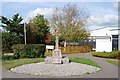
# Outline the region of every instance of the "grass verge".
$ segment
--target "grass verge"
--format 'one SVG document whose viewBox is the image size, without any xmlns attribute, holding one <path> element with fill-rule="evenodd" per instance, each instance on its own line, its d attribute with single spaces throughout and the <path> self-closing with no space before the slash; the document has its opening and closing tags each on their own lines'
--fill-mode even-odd
<svg viewBox="0 0 120 80">
<path fill-rule="evenodd" d="M 119 67 L 120 67 L 120 61 L 108 60 L 106 60 L 106 61 Z"/>
<path fill-rule="evenodd" d="M 3 60 L 2 64 L 4 68 L 5 67 L 8 71 L 9 70 L 12 68 L 23 65 L 32 63 L 43 62 L 44 60 L 44 58 L 31 58 L 29 59 L 23 59 L 9 60 Z M 97 67 L 100 67 L 97 63 L 89 59 L 85 58 L 79 58 L 73 57 L 69 57 L 69 58 L 71 62 L 75 62 L 89 65 Z"/>
<path fill-rule="evenodd" d="M 35 63 L 39 62 L 43 62 L 44 60 L 44 58 L 31 58 L 29 59 L 23 59 L 9 60 L 3 60 L 2 62 L 2 66 L 6 68 L 8 70 L 12 68 L 26 64 Z"/>
<path fill-rule="evenodd" d="M 89 59 L 85 58 L 79 58 L 73 57 L 69 57 L 69 58 L 71 62 L 75 62 L 85 64 L 97 67 L 100 67 L 97 63 Z"/>
</svg>

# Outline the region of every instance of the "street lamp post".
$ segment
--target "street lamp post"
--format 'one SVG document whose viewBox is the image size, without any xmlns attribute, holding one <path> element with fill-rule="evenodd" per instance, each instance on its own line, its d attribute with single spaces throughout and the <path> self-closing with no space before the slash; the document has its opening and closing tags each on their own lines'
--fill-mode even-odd
<svg viewBox="0 0 120 80">
<path fill-rule="evenodd" d="M 24 21 L 24 40 L 26 46 L 26 31 L 25 20 Z"/>
</svg>

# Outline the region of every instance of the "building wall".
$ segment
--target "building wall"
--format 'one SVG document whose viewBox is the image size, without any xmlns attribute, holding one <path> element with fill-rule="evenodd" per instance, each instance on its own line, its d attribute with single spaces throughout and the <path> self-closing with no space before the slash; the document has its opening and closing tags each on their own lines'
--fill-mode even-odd
<svg viewBox="0 0 120 80">
<path fill-rule="evenodd" d="M 105 51 L 106 52 L 111 52 L 112 50 L 112 41 L 109 39 L 96 39 L 96 52 L 101 52 Z"/>
<path fill-rule="evenodd" d="M 119 37 L 118 42 L 118 48 L 120 52 L 120 33 L 119 35 L 118 39 Z"/>
<path fill-rule="evenodd" d="M 119 42 L 118 47 L 119 51 L 120 49 L 120 29 L 116 27 L 105 27 L 107 28 L 102 28 L 94 30 L 91 31 L 90 36 L 95 38 L 96 40 L 96 52 L 104 52 L 102 51 L 111 52 L 112 50 L 112 35 L 119 35 L 118 44 Z M 101 40 L 100 38 L 98 39 L 97 37 L 101 37 Z M 106 39 L 103 39 L 103 37 L 106 37 Z M 111 37 L 111 41 L 110 38 L 107 37 Z"/>
<path fill-rule="evenodd" d="M 51 39 L 51 34 L 49 33 L 47 33 L 47 40 L 46 38 L 45 43 L 50 43 Z"/>
</svg>

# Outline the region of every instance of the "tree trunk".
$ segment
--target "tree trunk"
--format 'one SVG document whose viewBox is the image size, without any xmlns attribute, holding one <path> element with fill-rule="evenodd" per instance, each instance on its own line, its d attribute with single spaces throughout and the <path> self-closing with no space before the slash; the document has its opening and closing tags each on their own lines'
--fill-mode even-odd
<svg viewBox="0 0 120 80">
<path fill-rule="evenodd" d="M 64 42 L 64 51 L 66 51 L 66 39 Z"/>
</svg>

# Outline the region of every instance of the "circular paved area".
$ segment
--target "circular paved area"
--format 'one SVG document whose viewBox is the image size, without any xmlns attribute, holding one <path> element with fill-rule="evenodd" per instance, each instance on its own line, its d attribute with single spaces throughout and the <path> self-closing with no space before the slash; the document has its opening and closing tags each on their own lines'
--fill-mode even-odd
<svg viewBox="0 0 120 80">
<path fill-rule="evenodd" d="M 101 69 L 97 67 L 91 66 L 84 64 L 77 63 L 73 62 L 66 64 L 46 64 L 45 62 L 41 62 L 39 63 L 29 64 L 16 67 L 11 69 L 12 72 L 21 73 L 33 75 L 37 75 L 48 76 L 69 76 L 78 75 L 82 75 L 86 74 L 95 73 L 96 71 L 100 71 Z"/>
</svg>

